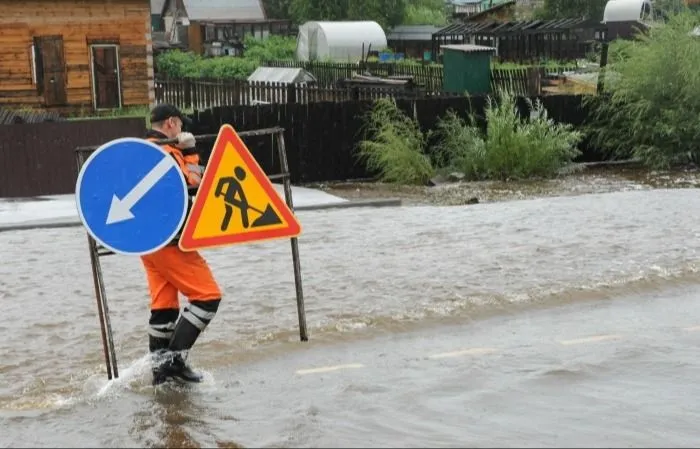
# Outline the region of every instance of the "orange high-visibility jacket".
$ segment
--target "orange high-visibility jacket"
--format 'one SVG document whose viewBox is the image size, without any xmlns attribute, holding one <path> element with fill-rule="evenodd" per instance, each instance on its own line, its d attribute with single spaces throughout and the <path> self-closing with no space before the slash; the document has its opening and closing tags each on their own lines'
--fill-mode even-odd
<svg viewBox="0 0 700 449">
<path fill-rule="evenodd" d="M 171 155 L 176 161 L 184 176 L 189 187 L 198 187 L 201 182 L 204 169 L 200 164 L 200 155 L 193 150 L 182 150 L 172 145 L 162 145 L 163 149 Z M 149 131 L 146 138 L 150 141 L 155 141 L 163 139 L 167 139 L 167 136 L 157 131 Z"/>
</svg>

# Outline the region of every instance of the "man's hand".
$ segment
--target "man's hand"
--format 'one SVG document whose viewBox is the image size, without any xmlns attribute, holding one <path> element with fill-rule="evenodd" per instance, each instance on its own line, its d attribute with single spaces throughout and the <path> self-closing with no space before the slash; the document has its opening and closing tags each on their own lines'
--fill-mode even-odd
<svg viewBox="0 0 700 449">
<path fill-rule="evenodd" d="M 192 148 L 196 146 L 196 141 L 194 135 L 188 132 L 182 132 L 177 136 L 178 142 L 176 145 L 178 148 L 183 149 Z"/>
</svg>

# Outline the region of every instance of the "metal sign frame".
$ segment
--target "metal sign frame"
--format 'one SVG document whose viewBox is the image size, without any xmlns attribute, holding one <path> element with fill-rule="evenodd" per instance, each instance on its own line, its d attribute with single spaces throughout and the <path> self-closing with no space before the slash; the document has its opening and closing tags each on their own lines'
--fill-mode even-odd
<svg viewBox="0 0 700 449">
<path fill-rule="evenodd" d="M 100 258 L 115 253 L 99 245 L 86 231 L 96 298 L 98 315 L 108 380 L 119 377 L 116 354 L 106 292 Z M 240 137 L 249 137 L 270 135 L 275 146 L 280 160 L 281 173 L 266 175 L 270 181 L 282 179 L 285 201 L 290 210 L 294 211 L 289 171 L 284 138 L 284 128 L 277 127 L 237 132 Z M 299 254 L 297 237 L 290 238 L 295 285 L 300 337 L 301 342 L 309 341 L 306 321 Z M 97 149 L 99 145 L 93 146 L 82 146 L 75 149 L 77 168 L 79 173 L 90 154 Z M 195 136 L 197 142 L 213 141 L 217 139 L 218 133 Z M 175 139 L 156 141 L 155 144 L 163 144 L 174 143 Z M 176 238 L 180 237 L 179 233 Z"/>
</svg>

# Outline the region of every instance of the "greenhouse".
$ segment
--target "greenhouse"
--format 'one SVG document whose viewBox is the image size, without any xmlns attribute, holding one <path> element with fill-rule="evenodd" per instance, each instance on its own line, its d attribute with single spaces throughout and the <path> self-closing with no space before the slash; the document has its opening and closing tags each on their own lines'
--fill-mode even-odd
<svg viewBox="0 0 700 449">
<path fill-rule="evenodd" d="M 387 39 L 384 31 L 378 23 L 373 21 L 340 21 L 334 22 L 313 21 L 305 23 L 299 27 L 296 55 L 297 59 L 301 61 L 315 60 L 341 62 L 356 62 L 362 59 L 369 51 L 381 51 L 387 47 Z"/>
</svg>

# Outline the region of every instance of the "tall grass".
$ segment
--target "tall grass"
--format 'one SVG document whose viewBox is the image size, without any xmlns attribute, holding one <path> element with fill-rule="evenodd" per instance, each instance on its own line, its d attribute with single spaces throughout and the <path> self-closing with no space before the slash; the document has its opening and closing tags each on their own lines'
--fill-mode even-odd
<svg viewBox="0 0 700 449">
<path fill-rule="evenodd" d="M 439 119 L 434 133 L 437 141 L 434 158 L 437 168 L 441 171 L 460 171 L 470 180 L 496 179 L 505 180 L 537 177 L 545 178 L 554 176 L 580 154 L 576 146 L 583 136 L 581 132 L 574 130 L 570 124 L 557 123 L 549 117 L 545 108 L 539 100 L 533 103 L 530 99 L 526 99 L 529 112 L 529 119 L 519 115 L 515 97 L 507 92 L 502 92 L 498 102 L 489 96 L 485 110 L 486 130 L 482 132 L 474 115 L 470 113 L 466 122 L 452 110 Z"/>
<path fill-rule="evenodd" d="M 364 162 L 369 170 L 377 173 L 380 180 L 386 182 L 404 184 L 425 184 L 433 176 L 434 172 L 430 159 L 424 152 L 425 146 L 425 138 L 417 122 L 404 114 L 398 107 L 393 98 L 381 98 L 375 102 L 373 106 L 366 114 L 362 130 L 363 138 L 358 145 L 358 158 Z"/>
</svg>

